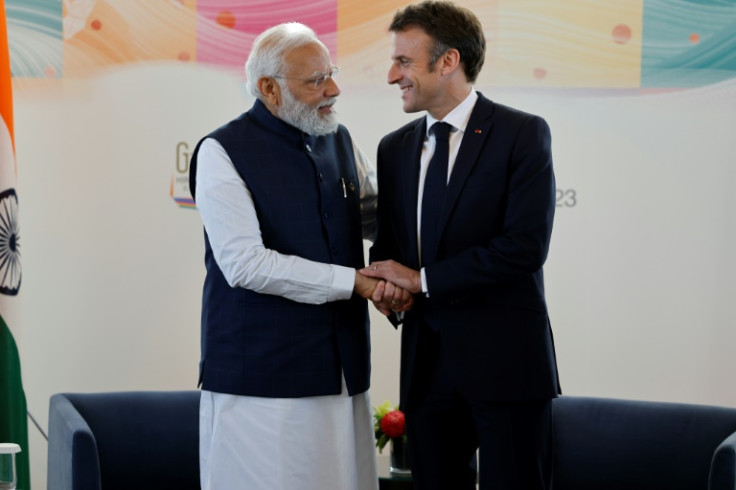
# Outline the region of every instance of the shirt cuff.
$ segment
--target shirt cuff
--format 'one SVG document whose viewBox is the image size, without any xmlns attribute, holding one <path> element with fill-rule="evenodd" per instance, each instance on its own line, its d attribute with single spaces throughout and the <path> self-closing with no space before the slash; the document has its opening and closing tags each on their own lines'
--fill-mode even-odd
<svg viewBox="0 0 736 490">
<path fill-rule="evenodd" d="M 421 289 L 422 293 L 424 293 L 426 297 L 429 297 L 429 295 L 426 278 L 425 268 L 424 267 L 420 269 L 421 285 Z"/>
<path fill-rule="evenodd" d="M 327 301 L 329 302 L 350 299 L 354 290 L 356 269 L 337 265 L 333 265 L 333 275 L 332 282 Z"/>
</svg>

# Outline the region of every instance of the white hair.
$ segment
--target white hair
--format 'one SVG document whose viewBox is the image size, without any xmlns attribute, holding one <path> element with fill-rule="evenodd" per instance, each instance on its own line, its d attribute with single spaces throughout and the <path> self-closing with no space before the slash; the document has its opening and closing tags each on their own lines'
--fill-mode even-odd
<svg viewBox="0 0 736 490">
<path fill-rule="evenodd" d="M 316 43 L 320 45 L 327 51 L 326 47 L 317 37 L 313 30 L 306 25 L 296 22 L 290 22 L 277 25 L 268 29 L 259 35 L 255 40 L 245 65 L 248 91 L 256 98 L 263 99 L 258 87 L 258 80 L 262 77 L 283 76 L 285 71 L 284 57 L 287 52 L 305 45 Z"/>
</svg>

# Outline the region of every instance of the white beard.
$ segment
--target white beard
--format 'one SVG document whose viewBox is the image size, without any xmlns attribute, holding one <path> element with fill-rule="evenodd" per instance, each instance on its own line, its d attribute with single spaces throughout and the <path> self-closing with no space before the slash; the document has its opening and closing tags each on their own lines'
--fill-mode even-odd
<svg viewBox="0 0 736 490">
<path fill-rule="evenodd" d="M 330 134 L 336 132 L 338 128 L 337 114 L 334 111 L 329 114 L 324 116 L 319 114 L 318 109 L 310 106 L 296 99 L 287 87 L 282 86 L 282 103 L 277 112 L 278 117 L 293 126 L 308 134 L 317 136 Z M 326 105 L 334 104 L 337 99 L 333 97 L 325 102 Z"/>
</svg>

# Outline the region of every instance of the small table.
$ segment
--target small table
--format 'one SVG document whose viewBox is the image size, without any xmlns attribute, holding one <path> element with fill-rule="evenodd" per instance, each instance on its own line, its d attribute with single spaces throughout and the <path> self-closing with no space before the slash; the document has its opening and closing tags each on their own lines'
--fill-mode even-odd
<svg viewBox="0 0 736 490">
<path fill-rule="evenodd" d="M 413 485 L 411 477 L 406 477 L 390 474 L 390 451 L 385 451 L 386 454 L 377 455 L 377 466 L 379 478 L 379 490 L 413 490 Z"/>
</svg>

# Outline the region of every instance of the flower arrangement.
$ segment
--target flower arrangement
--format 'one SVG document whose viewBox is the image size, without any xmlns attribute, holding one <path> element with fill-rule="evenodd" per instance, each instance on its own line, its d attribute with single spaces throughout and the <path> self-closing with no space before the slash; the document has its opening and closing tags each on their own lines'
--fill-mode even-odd
<svg viewBox="0 0 736 490">
<path fill-rule="evenodd" d="M 403 412 L 396 407 L 393 407 L 389 401 L 385 401 L 384 403 L 374 408 L 374 417 L 375 421 L 374 428 L 376 442 L 376 446 L 380 453 L 389 440 L 401 437 L 404 443 L 406 441 L 406 437 L 405 417 Z"/>
</svg>

